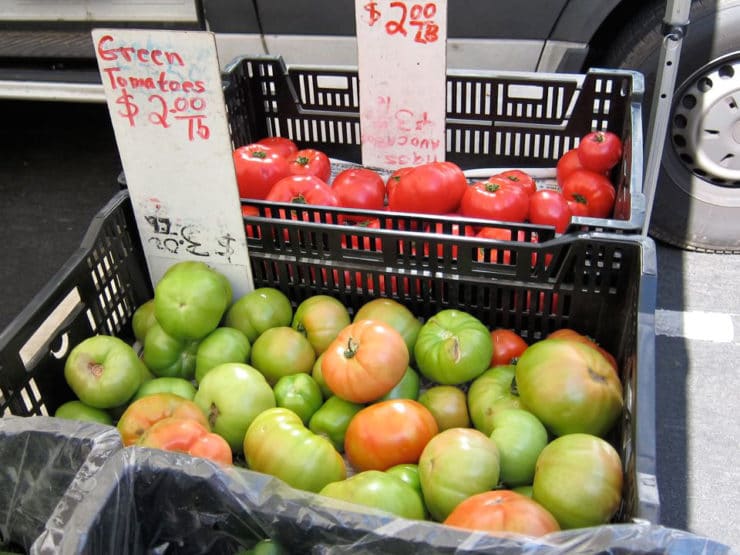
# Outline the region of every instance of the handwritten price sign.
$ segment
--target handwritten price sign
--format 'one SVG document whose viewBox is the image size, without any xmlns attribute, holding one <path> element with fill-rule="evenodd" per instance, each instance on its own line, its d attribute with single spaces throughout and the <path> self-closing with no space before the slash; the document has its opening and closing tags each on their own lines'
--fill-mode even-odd
<svg viewBox="0 0 740 555">
<path fill-rule="evenodd" d="M 446 40 L 447 0 L 420 2 L 395 0 L 389 1 L 356 0 L 355 9 L 357 29 L 362 153 L 364 164 L 389 169 L 441 160 L 445 157 Z"/>
<path fill-rule="evenodd" d="M 167 268 L 179 260 L 201 260 L 221 271 L 230 279 L 236 296 L 253 288 L 235 174 L 219 66 L 213 34 L 201 32 L 118 29 L 97 29 L 92 32 L 100 73 L 133 207 L 152 279 L 155 284 Z"/>
</svg>

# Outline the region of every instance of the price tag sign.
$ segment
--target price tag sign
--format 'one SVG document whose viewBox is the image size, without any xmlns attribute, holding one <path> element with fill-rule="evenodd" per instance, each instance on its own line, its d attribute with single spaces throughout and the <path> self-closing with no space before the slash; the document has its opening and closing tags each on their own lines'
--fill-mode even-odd
<svg viewBox="0 0 740 555">
<path fill-rule="evenodd" d="M 155 285 L 169 266 L 181 260 L 200 260 L 220 271 L 230 280 L 236 298 L 251 290 L 253 286 L 234 167 L 220 72 L 214 37 L 206 32 L 112 29 L 94 29 L 92 33 L 99 67 L 115 135 L 152 281 Z"/>
<path fill-rule="evenodd" d="M 420 164 L 445 159 L 446 75 L 447 0 L 418 1 L 392 0 L 355 0 L 355 8 L 358 48 L 361 136 L 363 164 L 388 169 Z"/>
</svg>

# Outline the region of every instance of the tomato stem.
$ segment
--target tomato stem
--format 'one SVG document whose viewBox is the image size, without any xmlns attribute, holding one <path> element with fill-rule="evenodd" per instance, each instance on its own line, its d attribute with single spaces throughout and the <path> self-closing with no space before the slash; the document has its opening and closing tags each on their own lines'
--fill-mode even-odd
<svg viewBox="0 0 740 555">
<path fill-rule="evenodd" d="M 347 346 L 343 354 L 345 358 L 353 358 L 356 354 L 359 348 L 359 343 L 354 338 L 350 337 L 347 342 Z"/>
</svg>

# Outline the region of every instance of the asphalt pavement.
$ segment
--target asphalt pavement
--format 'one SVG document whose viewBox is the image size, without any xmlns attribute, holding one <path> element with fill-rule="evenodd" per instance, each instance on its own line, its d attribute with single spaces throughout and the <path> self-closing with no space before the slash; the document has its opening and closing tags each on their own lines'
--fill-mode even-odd
<svg viewBox="0 0 740 555">
<path fill-rule="evenodd" d="M 662 525 L 687 530 L 740 549 L 740 487 L 740 418 L 738 411 L 740 384 L 740 293 L 735 284 L 740 271 L 740 256 L 690 253 L 658 244 L 658 289 L 655 350 L 656 358 L 657 469 Z M 102 105 L 47 104 L 0 101 L 0 315 L 0 328 L 4 328 L 30 302 L 78 246 L 92 218 L 119 188 L 117 180 L 121 167 L 106 107 Z"/>
</svg>

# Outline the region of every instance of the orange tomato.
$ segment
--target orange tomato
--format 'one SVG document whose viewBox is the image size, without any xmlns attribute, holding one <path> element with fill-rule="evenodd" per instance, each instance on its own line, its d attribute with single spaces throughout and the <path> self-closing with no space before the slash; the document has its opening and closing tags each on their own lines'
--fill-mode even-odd
<svg viewBox="0 0 740 555">
<path fill-rule="evenodd" d="M 393 466 L 400 464 L 416 464 L 425 446 L 439 431 L 438 425 L 432 413 L 420 402 L 409 399 L 395 399 L 375 403 L 363 408 L 352 418 L 345 434 L 345 452 L 350 463 L 357 471 L 374 470 L 384 471 Z"/>
<path fill-rule="evenodd" d="M 537 537 L 560 530 L 559 524 L 549 511 L 527 496 L 508 490 L 495 490 L 476 494 L 464 500 L 456 506 L 444 521 L 444 524 L 455 527 L 492 533 L 505 532 L 517 533 Z"/>
<path fill-rule="evenodd" d="M 324 352 L 321 369 L 324 380 L 330 390 L 336 395 L 348 401 L 362 403 L 374 401 L 386 394 L 401 380 L 409 364 L 409 352 L 404 339 L 398 331 L 387 323 L 377 320 L 359 320 L 343 328 Z"/>
</svg>

